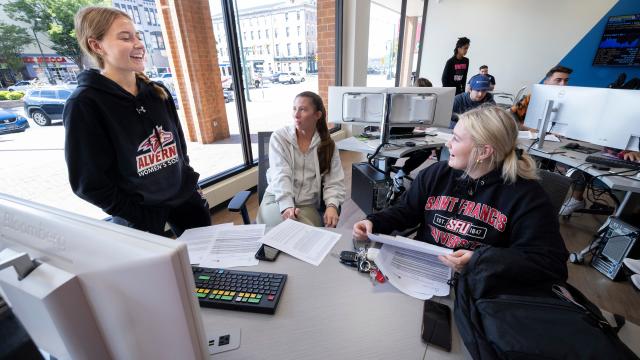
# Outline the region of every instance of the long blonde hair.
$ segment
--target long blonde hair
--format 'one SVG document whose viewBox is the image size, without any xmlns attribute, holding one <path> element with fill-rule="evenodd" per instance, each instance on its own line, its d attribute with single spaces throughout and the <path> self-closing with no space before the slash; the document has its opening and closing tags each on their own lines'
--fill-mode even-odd
<svg viewBox="0 0 640 360">
<path fill-rule="evenodd" d="M 518 177 L 526 179 L 538 179 L 535 161 L 527 154 L 517 148 L 518 129 L 514 119 L 508 112 L 496 106 L 487 106 L 474 109 L 461 115 L 458 123 L 464 126 L 469 133 L 475 145 L 470 155 L 466 171 L 468 173 L 478 166 L 478 159 L 483 145 L 491 145 L 494 150 L 492 155 L 487 159 L 489 168 L 502 168 L 502 177 L 505 183 L 514 183 Z"/>
<path fill-rule="evenodd" d="M 102 40 L 115 20 L 121 16 L 131 21 L 131 17 L 125 12 L 115 8 L 98 6 L 89 6 L 81 9 L 76 13 L 74 20 L 76 38 L 82 51 L 94 61 L 100 69 L 104 69 L 104 61 L 100 55 L 94 51 L 89 44 L 89 39 L 93 38 L 99 41 Z M 168 95 L 163 88 L 149 79 L 144 73 L 136 72 L 135 77 L 152 86 L 155 94 L 164 100 L 168 99 Z"/>
</svg>

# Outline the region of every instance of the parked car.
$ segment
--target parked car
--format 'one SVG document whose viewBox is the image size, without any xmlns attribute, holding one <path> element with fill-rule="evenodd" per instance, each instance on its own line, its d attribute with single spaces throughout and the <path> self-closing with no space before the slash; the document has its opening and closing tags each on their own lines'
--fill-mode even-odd
<svg viewBox="0 0 640 360">
<path fill-rule="evenodd" d="M 279 81 L 279 76 L 284 73 L 280 72 L 274 72 L 266 77 L 270 82 L 274 83 L 278 83 Z"/>
<path fill-rule="evenodd" d="M 225 103 L 228 103 L 234 100 L 233 95 L 233 91 L 224 89 L 226 90 L 223 90 L 224 99 Z"/>
<path fill-rule="evenodd" d="M 290 84 L 299 83 L 305 81 L 305 78 L 300 74 L 296 72 L 289 72 L 285 73 L 281 73 L 278 78 L 278 82 L 283 83 L 292 83 Z"/>
<path fill-rule="evenodd" d="M 26 118 L 22 116 L 0 109 L 0 134 L 6 134 L 10 133 L 23 132 L 28 128 L 29 128 L 29 124 Z"/>
<path fill-rule="evenodd" d="M 67 100 L 74 90 L 67 87 L 51 86 L 28 90 L 23 100 L 25 114 L 33 120 L 37 124 L 41 126 L 46 126 L 50 125 L 52 120 L 58 120 L 62 119 L 63 108 Z"/>
<path fill-rule="evenodd" d="M 35 85 L 35 80 L 25 80 L 17 82 L 13 85 L 12 85 L 7 88 L 8 91 L 25 91 Z"/>
</svg>

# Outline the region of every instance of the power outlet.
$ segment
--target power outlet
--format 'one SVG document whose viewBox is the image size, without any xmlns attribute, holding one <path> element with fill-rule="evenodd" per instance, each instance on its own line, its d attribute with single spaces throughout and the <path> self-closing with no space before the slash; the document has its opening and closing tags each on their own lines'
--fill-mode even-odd
<svg viewBox="0 0 640 360">
<path fill-rule="evenodd" d="M 223 352 L 233 350 L 239 348 L 240 344 L 240 334 L 241 332 L 239 328 L 234 329 L 228 329 L 212 330 L 211 332 L 207 332 L 208 346 L 209 354 L 212 355 Z"/>
</svg>

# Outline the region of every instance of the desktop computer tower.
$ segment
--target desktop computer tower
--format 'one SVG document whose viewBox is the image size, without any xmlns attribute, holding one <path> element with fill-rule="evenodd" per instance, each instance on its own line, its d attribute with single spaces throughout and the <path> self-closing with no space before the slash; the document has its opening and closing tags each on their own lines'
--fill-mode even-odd
<svg viewBox="0 0 640 360">
<path fill-rule="evenodd" d="M 374 213 L 384 208 L 388 191 L 389 191 L 384 174 L 375 169 L 366 162 L 352 164 L 352 170 L 351 197 L 358 207 L 366 214 Z"/>
<path fill-rule="evenodd" d="M 612 280 L 616 280 L 621 273 L 624 258 L 628 257 L 637 258 L 639 248 L 637 245 L 640 234 L 639 229 L 616 218 L 610 217 L 610 222 L 606 230 L 602 235 L 600 244 L 591 261 L 591 266 Z"/>
</svg>

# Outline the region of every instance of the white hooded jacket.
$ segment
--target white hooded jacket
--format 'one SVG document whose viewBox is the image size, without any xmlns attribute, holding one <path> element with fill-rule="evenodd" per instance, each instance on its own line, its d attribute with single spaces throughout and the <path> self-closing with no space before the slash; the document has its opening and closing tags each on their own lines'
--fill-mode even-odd
<svg viewBox="0 0 640 360">
<path fill-rule="evenodd" d="M 322 200 L 326 206 L 333 205 L 337 208 L 344 202 L 345 196 L 344 175 L 338 150 L 335 148 L 331 161 L 330 171 L 321 176 L 317 151 L 321 141 L 320 137 L 316 131 L 313 137 L 307 153 L 303 154 L 298 147 L 295 126 L 291 125 L 277 130 L 271 135 L 269 147 L 269 168 L 266 175 L 268 186 L 265 191 L 274 195 L 281 212 L 288 208 L 303 205 L 319 205 Z M 322 184 L 325 184 L 322 193 L 323 199 L 320 199 Z"/>
</svg>

